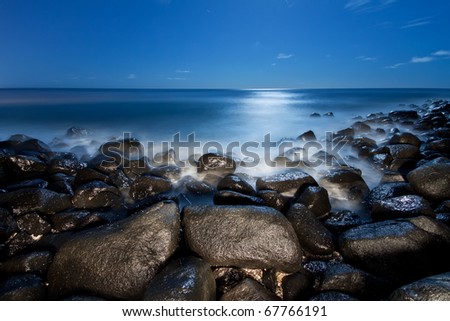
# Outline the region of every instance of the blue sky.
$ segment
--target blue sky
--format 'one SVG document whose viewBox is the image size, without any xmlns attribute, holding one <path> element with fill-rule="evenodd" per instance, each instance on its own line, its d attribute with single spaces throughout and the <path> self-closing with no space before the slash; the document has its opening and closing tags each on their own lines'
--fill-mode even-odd
<svg viewBox="0 0 450 321">
<path fill-rule="evenodd" d="M 130 1 L 106 0 L 0 0 L 0 87 L 173 88 L 252 88 L 269 87 L 302 88 L 419 87 L 450 88 L 450 1 L 446 0 L 216 0 L 137 0 Z"/>
</svg>

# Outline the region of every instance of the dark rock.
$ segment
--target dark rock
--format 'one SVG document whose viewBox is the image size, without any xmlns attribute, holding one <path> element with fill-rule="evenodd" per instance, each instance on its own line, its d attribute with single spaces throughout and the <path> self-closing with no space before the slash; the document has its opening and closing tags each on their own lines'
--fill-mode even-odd
<svg viewBox="0 0 450 321">
<path fill-rule="evenodd" d="M 340 234 L 351 228 L 361 225 L 364 223 L 360 216 L 350 211 L 346 210 L 336 212 L 332 212 L 329 218 L 326 219 L 323 223 L 326 228 L 330 231 L 336 234 Z"/>
<path fill-rule="evenodd" d="M 392 136 L 389 141 L 388 143 L 389 145 L 402 144 L 407 144 L 412 145 L 418 147 L 420 147 L 421 143 L 421 141 L 418 137 L 413 134 L 407 132 L 405 133 L 398 133 Z"/>
<path fill-rule="evenodd" d="M 404 195 L 396 197 L 393 198 L 389 198 L 375 202 L 372 209 L 371 214 L 374 221 L 386 220 L 400 218 L 406 218 L 419 216 L 423 215 L 432 217 L 436 217 L 430 205 L 426 200 L 419 196 L 415 195 Z"/>
<path fill-rule="evenodd" d="M 389 299 L 393 301 L 450 301 L 450 272 L 448 272 L 443 274 L 431 276 L 425 278 L 403 286 L 392 293 Z"/>
<path fill-rule="evenodd" d="M 443 202 L 435 209 L 435 213 L 450 213 L 450 200 L 447 200 Z"/>
<path fill-rule="evenodd" d="M 284 213 L 287 211 L 290 205 L 290 200 L 289 198 L 284 196 L 276 191 L 270 190 L 260 190 L 258 193 L 258 197 L 264 200 L 264 204 L 277 210 Z"/>
<path fill-rule="evenodd" d="M 171 202 L 161 202 L 130 217 L 114 224 L 81 233 L 71 240 L 64 243 L 56 255 L 48 273 L 49 290 L 52 298 L 63 297 L 75 292 L 84 291 L 107 298 L 112 298 L 125 300 L 141 298 L 149 283 L 178 247 L 180 223 L 180 218 L 177 205 Z"/>
<path fill-rule="evenodd" d="M 50 162 L 48 169 L 49 173 L 59 173 L 74 174 L 87 166 L 87 164 L 79 161 L 76 155 L 71 153 L 62 153 L 53 158 Z"/>
<path fill-rule="evenodd" d="M 117 188 L 106 184 L 100 181 L 93 181 L 81 186 L 76 190 L 74 195 L 72 199 L 73 206 L 78 209 L 93 209 L 117 206 L 120 202 L 120 193 Z"/>
<path fill-rule="evenodd" d="M 84 295 L 74 295 L 64 299 L 64 301 L 107 301 L 103 298 L 97 297 L 98 296 Z"/>
<path fill-rule="evenodd" d="M 13 215 L 19 215 L 34 212 L 38 212 L 48 214 L 53 214 L 65 210 L 71 206 L 70 200 L 70 196 L 68 195 L 57 193 L 46 189 L 36 188 L 28 188 L 4 194 L 0 194 L 0 207 L 3 203 L 8 208 Z"/>
<path fill-rule="evenodd" d="M 29 213 L 31 214 L 26 214 L 17 218 L 17 224 L 20 230 L 36 236 L 48 233 L 51 231 L 51 225 L 36 213 Z"/>
<path fill-rule="evenodd" d="M 365 123 L 361 121 L 356 121 L 351 127 L 353 128 L 355 132 L 360 133 L 367 133 L 371 131 L 371 127 Z"/>
<path fill-rule="evenodd" d="M 308 300 L 311 296 L 313 292 L 313 285 L 312 278 L 305 272 L 296 272 L 298 273 L 291 274 L 283 277 L 282 281 L 283 299 L 289 301 L 299 300 L 301 301 Z"/>
<path fill-rule="evenodd" d="M 214 204 L 219 205 L 264 205 L 264 200 L 258 197 L 244 194 L 233 191 L 223 190 L 219 190 L 214 195 Z"/>
<path fill-rule="evenodd" d="M 436 220 L 437 220 L 450 227 L 450 212 L 448 213 L 437 213 L 436 216 Z"/>
<path fill-rule="evenodd" d="M 3 281 L 0 285 L 0 301 L 21 301 L 40 300 L 44 300 L 46 295 L 45 286 L 43 280 L 39 277 L 35 275 L 31 274 L 25 274 L 23 275 L 13 276 Z"/>
<path fill-rule="evenodd" d="M 425 146 L 425 150 L 429 150 L 437 152 L 443 155 L 443 156 L 450 157 L 450 138 L 444 138 L 446 139 L 441 139 L 432 141 L 427 143 Z"/>
<path fill-rule="evenodd" d="M 52 260 L 53 256 L 50 252 L 46 251 L 42 251 L 40 252 L 34 252 L 14 257 L 0 263 L 0 273 L 4 275 L 11 275 L 18 274 L 33 273 L 41 275 L 45 275 Z"/>
<path fill-rule="evenodd" d="M 36 238 L 35 238 L 31 235 L 25 232 L 18 232 L 17 234 L 6 243 L 6 255 L 9 257 L 22 253 L 29 248 L 32 244 L 36 242 Z"/>
<path fill-rule="evenodd" d="M 233 159 L 226 156 L 215 153 L 209 153 L 201 156 L 198 162 L 198 167 L 197 169 L 198 173 L 216 173 L 220 175 L 227 173 L 234 173 L 236 167 L 236 163 Z"/>
<path fill-rule="evenodd" d="M 88 130 L 83 128 L 75 127 L 71 127 L 66 131 L 66 135 L 65 136 L 69 138 L 79 139 L 81 138 L 85 138 L 91 135 L 91 132 Z"/>
<path fill-rule="evenodd" d="M 171 149 L 155 154 L 150 163 L 154 166 L 163 166 L 176 165 L 178 159 L 174 149 Z"/>
<path fill-rule="evenodd" d="M 144 146 L 137 139 L 133 138 L 127 138 L 120 140 L 107 142 L 100 146 L 99 153 L 105 156 L 111 157 L 117 160 L 128 159 L 141 159 L 144 155 Z"/>
<path fill-rule="evenodd" d="M 389 113 L 389 117 L 395 121 L 410 120 L 414 120 L 419 119 L 419 115 L 418 115 L 417 111 L 409 110 L 401 110 L 397 111 L 392 111 Z"/>
<path fill-rule="evenodd" d="M 256 186 L 258 190 L 274 190 L 281 193 L 292 190 L 297 190 L 305 185 L 311 185 L 316 186 L 317 184 L 313 177 L 301 170 L 296 170 L 274 175 L 269 177 L 259 178 L 256 182 Z"/>
<path fill-rule="evenodd" d="M 11 191 L 13 191 L 25 188 L 43 188 L 43 189 L 47 188 L 48 184 L 48 182 L 42 179 L 33 179 L 31 180 L 27 180 L 6 186 L 6 190 Z"/>
<path fill-rule="evenodd" d="M 313 131 L 309 130 L 310 131 L 305 132 L 297 137 L 297 140 L 304 141 L 302 142 L 313 141 L 317 141 L 317 139 Z"/>
<path fill-rule="evenodd" d="M 229 267 L 220 267 L 213 269 L 213 273 L 216 281 L 217 293 L 220 294 L 227 292 L 241 281 L 246 278 L 246 274 L 240 269 Z"/>
<path fill-rule="evenodd" d="M 24 179 L 42 177 L 46 175 L 46 171 L 47 167 L 46 162 L 41 160 L 34 156 L 14 155 L 5 158 L 4 162 L 3 169 L 6 175 L 11 177 L 13 180 L 17 180 L 17 178 Z"/>
<path fill-rule="evenodd" d="M 361 299 L 372 300 L 379 300 L 385 298 L 389 293 L 389 285 L 384 281 L 368 273 L 346 264 L 338 263 L 340 264 L 330 264 L 324 273 L 320 288 L 320 292 L 329 291 L 333 291 L 342 292 Z"/>
<path fill-rule="evenodd" d="M 345 128 L 347 129 L 340 130 L 334 133 L 333 137 L 353 137 L 355 134 L 355 132 L 353 128 Z"/>
<path fill-rule="evenodd" d="M 300 203 L 306 206 L 310 210 L 319 218 L 324 217 L 331 209 L 331 205 L 328 196 L 328 192 L 323 188 L 319 186 L 307 186 L 301 193 L 297 198 L 296 202 Z"/>
<path fill-rule="evenodd" d="M 174 182 L 180 179 L 182 173 L 181 168 L 178 167 L 173 165 L 169 165 L 167 166 L 163 166 L 154 168 L 151 170 L 151 174 L 155 176 L 167 179 Z"/>
<path fill-rule="evenodd" d="M 385 171 L 380 181 L 380 184 L 386 183 L 405 182 L 405 178 L 404 177 L 401 173 L 394 171 Z"/>
<path fill-rule="evenodd" d="M 313 113 L 309 115 L 311 116 L 309 117 L 314 118 L 319 118 L 322 116 L 318 113 Z"/>
<path fill-rule="evenodd" d="M 204 261 L 198 258 L 192 257 L 183 257 L 172 262 L 159 273 L 155 276 L 148 286 L 143 300 L 156 301 L 208 301 L 216 299 L 216 283 L 210 266 Z"/>
<path fill-rule="evenodd" d="M 18 229 L 16 221 L 9 213 L 6 209 L 0 208 L 0 243 L 3 243 L 7 241 L 17 230 Z"/>
<path fill-rule="evenodd" d="M 394 145 L 388 145 L 387 147 L 389 148 L 391 156 L 395 159 L 405 159 L 416 158 L 419 154 L 419 148 L 413 145 L 405 144 L 398 144 Z"/>
<path fill-rule="evenodd" d="M 450 163 L 442 163 L 438 164 L 426 164 L 412 171 L 408 175 L 408 180 L 416 192 L 425 197 L 426 199 L 434 201 L 446 199 L 450 199 Z"/>
<path fill-rule="evenodd" d="M 415 193 L 414 192 L 410 184 L 402 182 L 393 182 L 389 183 L 383 183 L 372 189 L 365 201 L 368 206 L 372 207 L 376 202 L 391 198 L 411 194 Z"/>
<path fill-rule="evenodd" d="M 249 195 L 254 196 L 256 195 L 256 192 L 251 185 L 238 176 L 233 174 L 229 174 L 219 181 L 217 188 L 219 191 L 222 190 L 227 190 L 234 191 L 240 193 Z"/>
<path fill-rule="evenodd" d="M 183 183 L 188 191 L 197 195 L 208 194 L 214 192 L 215 188 L 208 184 L 204 182 L 199 181 L 195 179 L 191 176 L 185 176 L 182 183 Z"/>
<path fill-rule="evenodd" d="M 358 203 L 365 199 L 368 195 L 370 190 L 361 175 L 350 170 L 345 170 L 341 169 L 332 171 L 320 179 L 319 184 L 328 191 L 330 197 L 340 201 L 354 201 Z"/>
<path fill-rule="evenodd" d="M 78 211 L 68 211 L 55 214 L 50 217 L 51 222 L 54 230 L 60 232 L 72 230 L 77 230 L 85 228 L 104 224 L 108 222 L 101 214 L 96 212 L 92 213 L 84 210 Z"/>
<path fill-rule="evenodd" d="M 357 138 L 351 141 L 351 145 L 354 149 L 359 150 L 367 149 L 370 150 L 377 148 L 378 146 L 375 140 L 372 139 L 367 137 L 359 137 L 361 138 Z"/>
<path fill-rule="evenodd" d="M 123 158 L 117 159 L 111 156 L 108 156 L 101 154 L 96 155 L 96 156 L 89 160 L 88 164 L 88 168 L 91 168 L 102 173 L 104 173 L 108 175 L 112 173 L 118 169 L 123 163 Z"/>
<path fill-rule="evenodd" d="M 332 112 L 326 112 L 328 113 L 324 113 L 323 116 L 326 117 L 334 117 L 334 113 Z"/>
<path fill-rule="evenodd" d="M 77 187 L 83 185 L 92 181 L 100 181 L 105 183 L 110 184 L 111 182 L 110 178 L 106 175 L 95 170 L 90 168 L 85 168 L 79 171 L 78 171 L 75 177 L 74 185 Z"/>
<path fill-rule="evenodd" d="M 450 229 L 446 226 L 429 217 L 421 216 L 416 218 L 392 220 L 358 226 L 343 233 L 339 238 L 340 252 L 347 261 L 352 264 L 376 275 L 382 276 L 399 283 L 412 280 L 427 275 L 446 271 L 450 268 L 449 264 L 442 260 L 444 254 L 450 250 Z"/>
<path fill-rule="evenodd" d="M 130 191 L 130 195 L 133 199 L 138 200 L 142 200 L 146 198 L 155 196 L 155 195 L 169 191 L 172 187 L 172 186 L 169 180 L 163 178 L 151 176 L 142 176 L 134 181 L 134 182 L 131 186 Z"/>
<path fill-rule="evenodd" d="M 397 171 L 400 173 L 405 176 L 410 172 L 416 168 L 417 168 L 417 159 L 394 159 L 391 163 L 388 168 L 391 171 Z"/>
<path fill-rule="evenodd" d="M 17 152 L 30 151 L 47 154 L 46 153 L 51 153 L 51 150 L 49 146 L 41 141 L 37 139 L 29 139 L 17 145 L 15 148 Z"/>
<path fill-rule="evenodd" d="M 279 212 L 269 207 L 247 206 L 186 206 L 184 210 L 184 218 L 183 222 L 186 240 L 190 248 L 213 266 L 234 266 L 248 268 L 273 268 L 287 272 L 295 272 L 300 268 L 301 256 L 301 251 L 295 231 L 287 219 Z"/>
<path fill-rule="evenodd" d="M 376 128 L 375 131 L 377 135 L 385 137 L 383 136 L 386 136 L 386 130 L 382 128 Z"/>
<path fill-rule="evenodd" d="M 261 285 L 255 281 L 249 278 L 246 278 L 222 296 L 220 300 L 223 301 L 275 301 L 280 300 L 276 295 L 270 292 Z"/>
<path fill-rule="evenodd" d="M 134 180 L 143 175 L 150 174 L 151 170 L 151 169 L 148 158 L 147 157 L 143 157 L 139 159 L 128 160 L 124 160 L 123 170 L 126 175 L 131 179 Z"/>
<path fill-rule="evenodd" d="M 358 301 L 357 299 L 347 294 L 339 292 L 333 291 L 329 291 L 327 292 L 323 292 L 311 298 L 310 301 Z"/>
<path fill-rule="evenodd" d="M 286 215 L 287 218 L 294 228 L 301 246 L 307 253 L 318 255 L 329 255 L 333 253 L 334 249 L 334 243 L 333 236 L 322 224 L 318 219 L 313 212 L 312 212 L 305 206 L 301 204 L 293 204 L 290 208 Z"/>
</svg>

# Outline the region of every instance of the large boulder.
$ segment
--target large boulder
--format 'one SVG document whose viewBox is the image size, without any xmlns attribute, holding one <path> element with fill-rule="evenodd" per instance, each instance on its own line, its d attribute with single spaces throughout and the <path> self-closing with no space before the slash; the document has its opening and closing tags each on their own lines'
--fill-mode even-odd
<svg viewBox="0 0 450 321">
<path fill-rule="evenodd" d="M 75 192 L 72 202 L 75 208 L 80 209 L 93 209 L 109 207 L 114 207 L 120 204 L 121 198 L 120 192 L 116 187 L 108 185 L 106 183 L 99 181 L 92 181 L 79 187 Z"/>
<path fill-rule="evenodd" d="M 158 301 L 207 301 L 216 299 L 216 283 L 210 265 L 201 259 L 194 257 L 183 257 L 172 262 L 163 269 L 149 284 L 143 300 Z"/>
<path fill-rule="evenodd" d="M 183 222 L 186 240 L 190 248 L 213 266 L 234 266 L 246 268 L 272 268 L 287 272 L 296 272 L 300 267 L 302 252 L 295 232 L 288 220 L 279 212 L 273 208 L 254 206 L 187 206 L 184 210 L 184 218 Z"/>
<path fill-rule="evenodd" d="M 414 191 L 409 183 L 401 182 L 389 182 L 380 184 L 371 190 L 369 195 L 365 200 L 366 204 L 371 208 L 376 202 L 382 201 L 386 199 L 410 194 L 414 194 Z"/>
<path fill-rule="evenodd" d="M 382 220 L 386 220 L 400 218 L 405 218 L 419 216 L 423 215 L 433 217 L 435 217 L 433 210 L 428 202 L 423 198 L 419 196 L 415 195 L 405 195 L 397 197 L 390 198 L 376 202 L 373 206 L 371 214 L 372 218 L 377 221 Z"/>
<path fill-rule="evenodd" d="M 262 178 L 259 178 L 256 183 L 257 190 L 274 190 L 280 192 L 280 193 L 285 192 L 292 190 L 297 190 L 305 185 L 312 185 L 316 186 L 317 184 L 313 177 L 306 173 L 300 170 L 291 171 Z"/>
<path fill-rule="evenodd" d="M 342 169 L 334 170 L 324 176 L 320 179 L 319 184 L 328 191 L 330 198 L 340 201 L 352 201 L 358 203 L 362 202 L 368 195 L 370 191 L 366 183 L 359 173 L 352 170 Z"/>
<path fill-rule="evenodd" d="M 238 176 L 233 174 L 229 174 L 219 181 L 217 188 L 219 190 L 229 190 L 240 193 L 252 196 L 256 196 L 256 193 L 252 186 L 248 183 Z"/>
<path fill-rule="evenodd" d="M 408 175 L 408 180 L 416 192 L 428 199 L 434 201 L 448 199 L 450 199 L 450 163 L 428 163 L 412 171 Z"/>
<path fill-rule="evenodd" d="M 397 301 L 450 301 L 450 272 L 449 272 L 438 275 L 430 276 L 425 278 L 403 286 L 393 292 L 390 297 L 390 300 Z"/>
<path fill-rule="evenodd" d="M 135 182 L 131 185 L 130 192 L 130 196 L 135 200 L 142 200 L 149 197 L 152 197 L 158 194 L 169 191 L 172 187 L 171 183 L 168 179 L 152 176 L 143 176 L 133 181 Z"/>
<path fill-rule="evenodd" d="M 392 220 L 358 226 L 341 234 L 339 241 L 340 251 L 344 258 L 354 265 L 374 274 L 387 277 L 393 281 L 399 283 L 412 280 L 423 276 L 446 271 L 450 268 L 446 255 L 450 249 L 450 228 L 432 218 L 422 216 L 413 218 Z"/>
<path fill-rule="evenodd" d="M 80 233 L 62 245 L 55 257 L 48 274 L 49 292 L 52 298 L 60 298 L 78 292 L 88 292 L 102 297 L 125 300 L 142 298 L 148 284 L 177 248 L 179 239 L 180 219 L 177 205 L 172 202 L 161 202 L 139 212 L 119 222 Z"/>
<path fill-rule="evenodd" d="M 322 187 L 318 186 L 309 186 L 301 192 L 297 200 L 297 202 L 302 204 L 306 206 L 319 218 L 323 217 L 327 215 L 331 209 L 331 206 L 327 190 Z"/>
</svg>

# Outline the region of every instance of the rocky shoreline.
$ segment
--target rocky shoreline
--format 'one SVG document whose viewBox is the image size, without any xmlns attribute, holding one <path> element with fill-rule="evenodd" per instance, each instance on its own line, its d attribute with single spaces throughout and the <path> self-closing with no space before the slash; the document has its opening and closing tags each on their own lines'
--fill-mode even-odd
<svg viewBox="0 0 450 321">
<path fill-rule="evenodd" d="M 333 140 L 345 139 L 356 156 L 349 166 L 339 163 L 317 170 L 292 155 L 279 155 L 276 161 L 280 166 L 291 164 L 286 170 L 269 176 L 255 177 L 240 173 L 246 162 L 228 156 L 212 154 L 195 157 L 195 174 L 187 175 L 185 169 L 177 167 L 172 150 L 159 154 L 154 159 L 136 158 L 127 153 L 109 154 L 111 145 L 141 150 L 143 144 L 133 139 L 105 142 L 93 156 L 70 152 L 57 152 L 41 141 L 24 135 L 14 135 L 0 143 L 0 300 L 424 300 L 450 300 L 450 265 L 447 258 L 450 248 L 450 103 L 437 99 L 420 106 L 411 106 L 385 114 L 379 113 L 355 120 L 352 126 L 334 133 Z M 381 174 L 381 181 L 373 188 L 369 188 L 357 164 L 370 167 Z M 90 135 L 86 130 L 71 128 L 66 135 L 68 139 Z M 316 141 L 315 133 L 307 132 L 298 137 L 298 141 Z M 328 157 L 326 151 L 321 151 L 315 157 Z"/>
</svg>

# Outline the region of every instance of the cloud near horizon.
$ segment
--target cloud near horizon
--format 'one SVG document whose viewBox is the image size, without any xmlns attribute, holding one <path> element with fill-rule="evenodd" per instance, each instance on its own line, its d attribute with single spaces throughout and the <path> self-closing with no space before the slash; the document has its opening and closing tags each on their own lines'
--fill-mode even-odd
<svg viewBox="0 0 450 321">
<path fill-rule="evenodd" d="M 279 53 L 276 58 L 279 59 L 289 59 L 293 57 L 295 55 L 291 54 Z"/>
<path fill-rule="evenodd" d="M 448 50 L 439 50 L 437 51 L 432 53 L 428 56 L 422 56 L 424 57 L 416 56 L 412 57 L 408 62 L 405 62 L 397 63 L 393 65 L 389 65 L 384 67 L 386 69 L 395 69 L 408 64 L 428 63 L 437 60 L 442 59 L 446 59 L 450 58 L 450 51 Z"/>
</svg>

